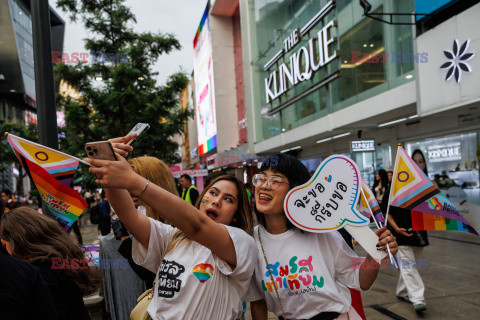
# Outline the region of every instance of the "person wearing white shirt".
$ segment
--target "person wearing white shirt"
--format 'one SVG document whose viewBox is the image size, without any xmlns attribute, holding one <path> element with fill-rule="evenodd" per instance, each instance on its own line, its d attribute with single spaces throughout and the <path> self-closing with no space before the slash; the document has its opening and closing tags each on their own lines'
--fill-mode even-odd
<svg viewBox="0 0 480 320">
<path fill-rule="evenodd" d="M 310 176 L 306 167 L 296 158 L 283 154 L 269 156 L 262 164 L 261 173 L 254 176 L 256 214 L 260 225 L 255 228 L 254 235 L 257 246 L 257 262 L 253 279 L 247 295 L 247 300 L 251 302 L 251 311 L 253 320 L 267 319 L 267 310 L 275 313 L 281 319 L 359 319 L 358 315 L 352 307 L 349 289 L 368 290 L 376 279 L 380 265 L 371 257 L 359 258 L 337 232 L 318 234 L 301 231 L 288 220 L 283 209 L 283 204 L 288 191 L 307 182 Z M 380 250 L 385 250 L 388 244 L 393 255 L 397 252 L 397 245 L 395 239 L 385 227 L 375 231 L 380 240 L 377 246 Z"/>
<path fill-rule="evenodd" d="M 119 161 L 87 160 L 92 166 L 89 171 L 97 175 L 96 182 L 105 187 L 110 201 L 121 221 L 134 237 L 133 258 L 136 263 L 152 271 L 157 273 L 154 296 L 147 310 L 152 319 L 206 319 L 217 320 L 238 319 L 243 312 L 242 303 L 250 282 L 255 265 L 256 250 L 253 238 L 248 235 L 253 225 L 253 218 L 250 211 L 247 196 L 242 183 L 232 176 L 222 176 L 212 181 L 202 193 L 195 207 L 152 183 L 132 171 L 124 157 L 133 149 L 125 144 L 131 137 L 128 136 L 112 140 Z M 129 193 L 138 198 L 151 207 L 176 228 L 144 216 L 136 210 Z"/>
</svg>

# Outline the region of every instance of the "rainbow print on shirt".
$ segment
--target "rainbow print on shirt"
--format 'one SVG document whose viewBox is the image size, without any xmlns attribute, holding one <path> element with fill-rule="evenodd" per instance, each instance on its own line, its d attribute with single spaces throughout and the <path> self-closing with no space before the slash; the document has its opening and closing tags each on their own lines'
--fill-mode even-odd
<svg viewBox="0 0 480 320">
<path fill-rule="evenodd" d="M 193 273 L 201 283 L 204 283 L 212 277 L 214 273 L 214 268 L 212 265 L 208 264 L 201 263 L 196 265 L 195 265 L 192 270 Z"/>
</svg>

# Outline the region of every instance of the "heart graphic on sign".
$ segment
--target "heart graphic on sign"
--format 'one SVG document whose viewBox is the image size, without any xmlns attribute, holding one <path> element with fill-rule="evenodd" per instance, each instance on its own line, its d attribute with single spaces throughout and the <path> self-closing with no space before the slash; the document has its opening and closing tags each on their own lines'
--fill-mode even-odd
<svg viewBox="0 0 480 320">
<path fill-rule="evenodd" d="M 345 224 L 360 225 L 367 224 L 368 220 L 355 209 L 359 194 L 359 182 L 360 180 L 359 171 L 355 163 L 349 158 L 342 156 L 331 156 L 322 163 L 308 182 L 289 191 L 285 200 L 284 207 L 288 218 L 297 226 L 302 229 L 317 232 L 326 232 L 344 227 Z M 324 177 L 324 181 L 320 177 Z"/>
<path fill-rule="evenodd" d="M 375 246 L 379 239 L 368 227 L 369 219 L 356 210 L 356 206 L 359 198 L 361 177 L 357 165 L 350 158 L 340 155 L 332 155 L 322 162 L 308 182 L 292 189 L 288 193 L 284 202 L 284 210 L 287 217 L 295 226 L 306 231 L 320 233 L 333 231 L 345 227 L 373 258 L 385 257 L 385 253 L 378 253 Z"/>
<path fill-rule="evenodd" d="M 212 277 L 214 272 L 214 268 L 213 266 L 209 264 L 205 264 L 201 263 L 202 264 L 198 264 L 193 267 L 192 271 L 196 278 L 202 283 L 206 282 L 208 280 Z"/>
</svg>

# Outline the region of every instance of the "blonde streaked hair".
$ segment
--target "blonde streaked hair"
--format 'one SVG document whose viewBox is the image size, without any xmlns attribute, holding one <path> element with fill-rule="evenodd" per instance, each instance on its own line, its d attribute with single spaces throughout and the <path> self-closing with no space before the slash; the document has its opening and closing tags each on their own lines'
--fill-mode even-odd
<svg viewBox="0 0 480 320">
<path fill-rule="evenodd" d="M 168 166 L 161 160 L 157 158 L 149 156 L 144 156 L 131 159 L 128 161 L 134 172 L 149 180 L 156 185 L 173 194 L 179 197 L 174 178 Z M 159 221 L 163 221 L 159 214 L 154 211 L 153 209 L 140 199 L 139 198 L 137 203 L 145 207 L 147 216 Z"/>
<path fill-rule="evenodd" d="M 232 220 L 229 225 L 241 229 L 250 234 L 251 234 L 254 226 L 253 215 L 244 184 L 232 175 L 222 175 L 212 180 L 206 188 L 202 192 L 197 200 L 195 207 L 199 210 L 202 198 L 216 182 L 223 180 L 233 182 L 237 188 L 237 208 Z M 173 234 L 172 239 L 167 247 L 165 255 L 185 241 L 191 241 L 181 230 L 177 229 Z"/>
</svg>

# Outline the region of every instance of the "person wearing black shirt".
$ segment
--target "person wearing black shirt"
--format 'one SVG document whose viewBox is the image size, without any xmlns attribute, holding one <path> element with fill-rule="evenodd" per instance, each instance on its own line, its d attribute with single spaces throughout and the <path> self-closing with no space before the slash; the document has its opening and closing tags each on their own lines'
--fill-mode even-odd
<svg viewBox="0 0 480 320">
<path fill-rule="evenodd" d="M 3 214 L 0 223 L 0 229 L 3 243 L 11 256 L 25 261 L 36 267 L 39 276 L 47 287 L 58 319 L 79 320 L 89 320 L 90 317 L 83 303 L 83 297 L 92 294 L 98 290 L 102 281 L 101 273 L 97 270 L 90 269 L 88 265 L 89 261 L 75 242 L 60 226 L 58 222 L 28 207 L 20 207 Z M 31 319 L 57 319 L 53 317 L 40 317 L 36 314 Z M 3 320 L 3 310 L 0 309 L 0 318 Z M 4 283 L 0 281 L 0 286 L 4 291 Z M 14 291 L 18 289 L 16 284 L 15 288 L 9 288 Z"/>
<path fill-rule="evenodd" d="M 0 318 L 3 320 L 19 320 L 42 319 L 50 319 L 54 320 L 59 319 L 56 312 L 49 290 L 40 273 L 36 267 L 25 262 L 0 253 Z"/>
</svg>

